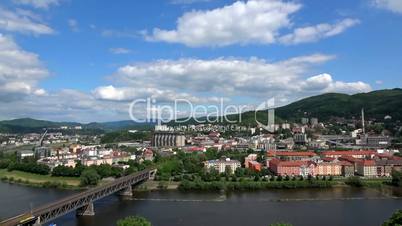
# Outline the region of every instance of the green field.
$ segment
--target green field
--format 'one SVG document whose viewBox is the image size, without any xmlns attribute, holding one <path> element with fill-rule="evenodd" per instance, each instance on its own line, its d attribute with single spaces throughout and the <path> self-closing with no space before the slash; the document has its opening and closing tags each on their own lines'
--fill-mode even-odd
<svg viewBox="0 0 402 226">
<path fill-rule="evenodd" d="M 13 171 L 9 172 L 5 169 L 1 169 L 0 172 L 0 178 L 4 178 L 7 177 L 8 179 L 13 178 L 13 182 L 14 181 L 18 183 L 22 183 L 41 186 L 42 185 L 46 183 L 55 183 L 64 184 L 70 187 L 78 187 L 80 183 L 80 182 L 79 178 L 69 177 L 53 177 L 49 175 L 41 175 L 18 171 Z"/>
</svg>

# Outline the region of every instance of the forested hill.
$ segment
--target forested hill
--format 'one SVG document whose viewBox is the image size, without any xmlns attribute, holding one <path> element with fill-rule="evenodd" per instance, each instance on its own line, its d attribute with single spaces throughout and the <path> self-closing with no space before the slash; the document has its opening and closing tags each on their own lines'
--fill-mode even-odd
<svg viewBox="0 0 402 226">
<path fill-rule="evenodd" d="M 367 93 L 362 93 L 351 95 L 335 93 L 328 93 L 303 99 L 282 107 L 276 109 L 275 113 L 281 118 L 289 120 L 296 119 L 303 117 L 316 117 L 322 120 L 327 120 L 332 117 L 340 117 L 349 118 L 356 117 L 360 118 L 362 108 L 364 108 L 366 118 L 384 119 L 385 115 L 390 115 L 395 120 L 402 120 L 402 89 L 394 89 L 390 90 L 380 90 Z"/>
<path fill-rule="evenodd" d="M 381 120 L 387 115 L 391 116 L 393 120 L 402 120 L 402 89 L 391 89 L 387 90 L 379 90 L 367 93 L 363 93 L 351 95 L 336 93 L 330 93 L 309 97 L 275 109 L 275 114 L 279 123 L 284 120 L 291 121 L 300 121 L 300 117 L 317 117 L 321 121 L 325 121 L 333 117 L 353 118 L 352 117 L 360 118 L 361 110 L 363 107 L 367 119 L 373 118 Z M 123 121 L 83 124 L 75 122 L 56 122 L 32 119 L 30 118 L 19 119 L 0 121 L 0 132 L 16 133 L 33 132 L 39 132 L 46 128 L 55 128 L 63 126 L 82 126 L 83 129 L 90 130 L 114 131 L 125 129 L 150 129 L 155 125 L 151 123 L 138 123 L 131 121 Z M 251 125 L 255 125 L 255 116 L 254 112 L 246 112 L 242 114 L 242 124 Z M 256 115 L 260 122 L 264 122 L 267 117 L 266 112 L 262 111 Z M 239 119 L 237 115 L 227 117 L 231 120 Z M 186 124 L 197 124 L 192 119 Z M 170 122 L 171 125 L 176 123 Z"/>
<path fill-rule="evenodd" d="M 0 133 L 20 133 L 39 132 L 43 132 L 44 129 L 56 129 L 61 127 L 66 126 L 70 128 L 81 125 L 83 132 L 96 133 L 101 133 L 110 131 L 134 129 L 146 129 L 153 128 L 153 123 L 137 123 L 130 120 L 110 122 L 101 122 L 103 123 L 94 122 L 86 124 L 74 122 L 56 122 L 43 120 L 39 120 L 30 118 L 22 118 L 18 119 L 0 121 Z"/>
<path fill-rule="evenodd" d="M 287 105 L 275 109 L 276 122 L 290 121 L 291 122 L 300 122 L 301 117 L 308 117 L 306 118 L 316 117 L 321 121 L 326 121 L 333 117 L 342 117 L 348 119 L 361 117 L 361 109 L 364 108 L 366 117 L 368 120 L 374 118 L 381 121 L 386 115 L 390 115 L 393 120 L 402 120 L 402 89 L 397 89 L 379 90 L 366 93 L 361 93 L 352 95 L 336 93 L 327 93 L 302 99 Z M 246 112 L 241 114 L 241 124 L 246 125 L 255 125 L 255 112 L 254 111 Z M 261 111 L 257 113 L 257 119 L 261 122 L 265 122 L 267 119 L 267 115 L 266 111 Z M 231 115 L 226 117 L 233 122 L 240 117 L 237 115 Z M 196 124 L 195 120 L 190 120 L 187 124 Z M 170 122 L 169 125 L 175 125 L 175 122 Z M 199 118 L 200 121 L 206 118 Z"/>
</svg>

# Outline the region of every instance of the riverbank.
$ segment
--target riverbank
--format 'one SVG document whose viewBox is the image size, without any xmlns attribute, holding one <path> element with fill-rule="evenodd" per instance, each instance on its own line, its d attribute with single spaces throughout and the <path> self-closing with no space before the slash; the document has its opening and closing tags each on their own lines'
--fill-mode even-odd
<svg viewBox="0 0 402 226">
<path fill-rule="evenodd" d="M 80 179 L 73 177 L 55 177 L 48 175 L 42 175 L 30 173 L 19 171 L 10 171 L 10 172 L 5 169 L 0 169 L 0 178 L 2 181 L 29 186 L 40 187 L 54 188 L 67 189 L 83 189 L 79 186 L 80 184 Z"/>
<path fill-rule="evenodd" d="M 180 182 L 168 181 L 155 181 L 149 180 L 135 187 L 134 191 L 149 191 L 168 190 L 176 190 L 179 188 L 180 184 Z"/>
<path fill-rule="evenodd" d="M 389 185 L 390 179 L 362 179 L 359 185 L 348 184 L 347 178 L 336 178 L 333 180 L 318 180 L 314 178 L 311 180 L 301 180 L 263 181 L 255 181 L 250 179 L 234 182 L 225 180 L 208 182 L 202 181 L 189 181 L 185 180 L 180 182 L 172 181 L 147 181 L 135 187 L 135 191 L 146 191 L 169 190 L 174 190 L 178 189 L 188 191 L 194 190 L 195 191 L 212 191 L 216 190 L 237 191 L 276 189 L 287 189 L 310 188 L 327 188 L 349 186 L 375 188 L 388 187 Z M 5 182 L 24 185 L 27 186 L 51 188 L 68 189 L 76 190 L 86 188 L 80 187 L 80 179 L 76 177 L 55 177 L 48 175 L 42 175 L 18 171 L 12 171 L 10 172 L 5 169 L 0 169 L 0 179 Z M 105 179 L 100 182 L 101 184 L 109 182 Z"/>
</svg>

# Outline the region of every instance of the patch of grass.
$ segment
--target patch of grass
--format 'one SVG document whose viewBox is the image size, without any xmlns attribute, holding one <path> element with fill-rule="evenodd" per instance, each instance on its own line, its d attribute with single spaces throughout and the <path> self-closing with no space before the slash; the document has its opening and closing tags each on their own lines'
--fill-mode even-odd
<svg viewBox="0 0 402 226">
<path fill-rule="evenodd" d="M 4 180 L 13 181 L 19 183 L 38 185 L 46 186 L 59 184 L 63 187 L 78 187 L 80 183 L 80 182 L 79 178 L 69 177 L 53 177 L 49 175 L 41 175 L 18 171 L 13 171 L 9 172 L 5 169 L 1 169 L 0 172 L 0 179 L 1 177 L 3 181 Z"/>
</svg>

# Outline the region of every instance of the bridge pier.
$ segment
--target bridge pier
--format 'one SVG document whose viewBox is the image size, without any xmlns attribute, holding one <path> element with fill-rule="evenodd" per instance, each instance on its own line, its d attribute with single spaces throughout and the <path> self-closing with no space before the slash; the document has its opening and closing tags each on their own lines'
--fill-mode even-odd
<svg viewBox="0 0 402 226">
<path fill-rule="evenodd" d="M 93 202 L 90 203 L 90 204 L 83 206 L 77 209 L 76 214 L 78 216 L 94 216 L 95 214 Z"/>
<path fill-rule="evenodd" d="M 145 170 L 128 175 L 117 179 L 107 184 L 76 194 L 72 195 L 61 200 L 57 201 L 41 206 L 36 207 L 29 212 L 26 212 L 14 217 L 0 221 L 0 226 L 19 226 L 17 225 L 26 226 L 35 226 L 44 225 L 49 222 L 72 211 L 76 210 L 76 216 L 91 216 L 95 215 L 94 206 L 93 202 L 100 199 L 118 192 L 122 195 L 127 195 L 132 196 L 133 192 L 132 185 L 135 185 L 147 180 L 152 179 L 155 174 L 155 170 L 145 169 Z"/>
<path fill-rule="evenodd" d="M 34 226 L 42 226 L 40 218 L 38 217 L 33 225 Z"/>
<path fill-rule="evenodd" d="M 132 196 L 133 194 L 132 186 L 131 185 L 123 189 L 119 192 L 119 195 L 124 196 Z"/>
</svg>

